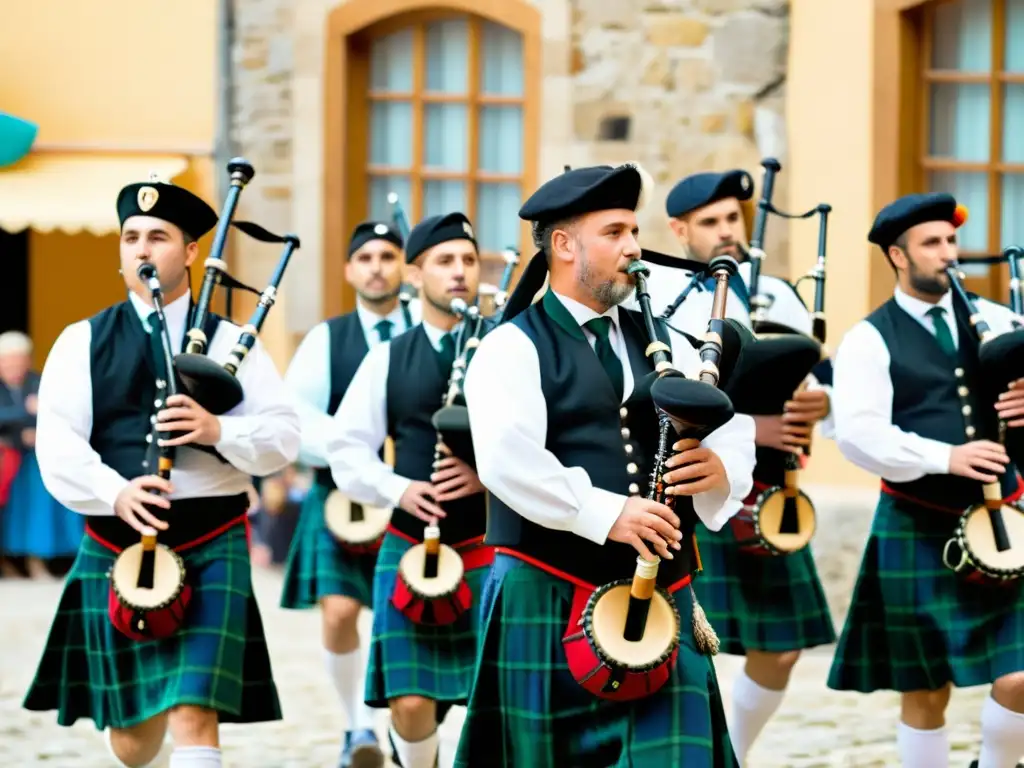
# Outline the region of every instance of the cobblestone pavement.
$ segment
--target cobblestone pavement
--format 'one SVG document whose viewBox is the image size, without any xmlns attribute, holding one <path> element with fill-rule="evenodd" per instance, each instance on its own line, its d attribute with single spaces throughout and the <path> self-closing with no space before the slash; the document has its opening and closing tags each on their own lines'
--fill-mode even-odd
<svg viewBox="0 0 1024 768">
<path fill-rule="evenodd" d="M 276 608 L 281 576 L 275 571 L 256 571 L 254 578 L 268 633 L 275 674 L 287 719 L 278 723 L 250 726 L 226 726 L 222 730 L 226 764 L 231 768 L 333 768 L 336 764 L 341 723 L 340 709 L 322 673 L 317 612 L 287 612 Z M 829 692 L 824 685 L 832 649 L 819 649 L 806 655 L 797 668 L 789 696 L 750 758 L 747 768 L 791 766 L 795 768 L 897 766 L 893 729 L 898 716 L 898 697 L 883 693 L 867 696 Z M 0 766 L 40 766 L 48 768 L 106 768 L 111 765 L 100 735 L 85 721 L 71 728 L 56 727 L 53 713 L 27 713 L 19 705 L 34 670 L 60 591 L 60 584 L 0 580 L 0 623 L 4 643 L 0 647 Z M 954 754 L 951 766 L 966 768 L 977 752 L 977 722 L 986 689 L 955 692 L 949 714 Z M 717 664 L 727 706 L 733 677 L 742 660 L 722 656 Z M 463 712 L 456 709 L 442 728 L 446 749 L 453 749 Z M 378 732 L 386 733 L 386 718 L 380 715 Z M 369 627 L 369 615 L 362 616 L 364 633 Z"/>
</svg>

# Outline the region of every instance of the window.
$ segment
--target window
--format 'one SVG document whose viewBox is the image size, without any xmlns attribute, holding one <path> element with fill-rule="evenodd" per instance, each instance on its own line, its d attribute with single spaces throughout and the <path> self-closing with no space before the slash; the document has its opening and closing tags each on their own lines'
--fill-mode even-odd
<svg viewBox="0 0 1024 768">
<path fill-rule="evenodd" d="M 486 280 L 492 281 L 502 265 L 497 256 L 505 247 L 520 247 L 520 225 L 517 214 L 522 201 L 524 164 L 524 64 L 522 36 L 518 32 L 475 16 L 449 16 L 410 23 L 395 31 L 371 38 L 369 51 L 368 128 L 368 163 L 365 169 L 369 217 L 390 219 L 389 193 L 395 192 L 412 223 L 428 216 L 461 209 L 473 222 L 481 251 L 488 257 Z"/>
<path fill-rule="evenodd" d="M 1024 25 L 1024 0 L 956 0 L 930 3 L 923 8 L 923 145 L 922 172 L 925 188 L 952 193 L 971 213 L 960 234 L 961 251 L 965 257 L 997 253 L 1010 244 L 1024 245 Z M 987 297 L 1005 303 L 1007 299 L 1006 266 L 964 265 L 971 286 Z"/>
</svg>

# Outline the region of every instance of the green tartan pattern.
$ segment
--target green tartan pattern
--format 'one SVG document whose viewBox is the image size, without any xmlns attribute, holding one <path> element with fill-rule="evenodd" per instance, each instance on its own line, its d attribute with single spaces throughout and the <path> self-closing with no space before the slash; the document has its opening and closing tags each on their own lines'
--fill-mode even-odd
<svg viewBox="0 0 1024 768">
<path fill-rule="evenodd" d="M 349 597 L 366 606 L 372 605 L 374 571 L 378 553 L 355 554 L 347 552 L 327 529 L 324 516 L 324 504 L 330 490 L 318 484 L 314 484 L 307 495 L 300 510 L 300 519 L 291 544 L 284 576 L 280 606 L 286 609 L 302 609 L 316 606 L 324 596 L 337 595 Z"/>
<path fill-rule="evenodd" d="M 691 628 L 692 600 L 688 589 L 675 593 L 682 623 L 678 663 L 668 683 L 654 695 L 631 702 L 610 702 L 594 696 L 579 685 L 569 671 L 562 642 L 571 610 L 574 586 L 508 555 L 497 555 L 484 590 L 481 648 L 455 764 L 456 768 L 471 768 L 490 765 L 508 768 L 574 768 L 591 765 L 612 768 L 732 768 L 738 764 L 732 750 L 713 662 L 696 651 Z"/>
<path fill-rule="evenodd" d="M 1005 675 L 1024 670 L 1024 590 L 1020 583 L 1007 587 L 972 586 L 942 564 L 942 549 L 954 530 L 957 517 L 881 494 L 848 615 L 829 674 L 828 688 L 864 692 L 887 690 L 902 692 L 939 689 L 951 682 L 960 688 L 988 684 Z"/>
<path fill-rule="evenodd" d="M 810 548 L 785 556 L 762 556 L 741 552 L 731 526 L 727 524 L 716 533 L 699 525 L 697 535 L 703 569 L 694 582 L 695 592 L 721 642 L 721 653 L 744 656 L 748 650 L 771 652 L 797 651 L 834 643 L 836 639 L 834 624 Z"/>
<path fill-rule="evenodd" d="M 389 532 L 386 536 L 379 554 L 374 584 L 373 627 L 369 653 L 365 701 L 370 707 L 387 708 L 389 699 L 414 695 L 449 704 L 464 704 L 467 698 L 477 650 L 477 632 L 482 589 L 489 567 L 481 568 L 467 572 L 465 578 L 473 596 L 473 608 L 451 625 L 438 627 L 416 625 L 394 607 L 391 598 L 398 575 L 397 571 L 401 556 L 414 545 Z M 438 707 L 438 722 L 442 721 L 447 708 Z"/>
<path fill-rule="evenodd" d="M 113 627 L 108 615 L 109 573 L 116 555 L 85 535 L 67 581 L 35 677 L 22 706 L 35 711 L 57 710 L 57 724 L 70 727 L 80 718 L 91 719 L 97 729 L 132 727 L 176 705 L 193 705 L 218 711 L 221 722 L 262 722 L 282 719 L 258 606 L 252 590 L 249 556 L 245 525 L 238 525 L 211 541 L 182 553 L 193 592 L 183 628 L 172 637 L 144 642 L 130 640 Z"/>
</svg>

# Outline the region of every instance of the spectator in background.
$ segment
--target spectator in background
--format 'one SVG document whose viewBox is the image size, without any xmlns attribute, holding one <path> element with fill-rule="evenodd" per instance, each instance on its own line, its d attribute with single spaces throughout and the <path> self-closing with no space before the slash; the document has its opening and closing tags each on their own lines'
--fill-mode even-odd
<svg viewBox="0 0 1024 768">
<path fill-rule="evenodd" d="M 303 474 L 293 465 L 282 472 L 262 480 L 258 494 L 258 505 L 252 519 L 252 533 L 253 537 L 252 560 L 254 564 L 262 567 L 282 565 L 286 560 L 299 517 L 299 511 L 310 485 L 309 473 Z"/>
<path fill-rule="evenodd" d="M 14 330 L 0 334 L 0 442 L 5 448 L 0 458 L 11 469 L 14 462 L 18 465 L 9 486 L 6 505 L 0 515 L 0 552 L 7 557 L 24 557 L 27 573 L 34 578 L 51 578 L 45 562 L 62 557 L 71 557 L 76 553 L 84 531 L 84 517 L 73 513 L 55 500 L 44 486 L 35 456 L 35 424 L 39 375 L 31 370 L 32 342 L 25 334 Z M 11 563 L 6 562 L 3 575 L 15 575 Z"/>
</svg>

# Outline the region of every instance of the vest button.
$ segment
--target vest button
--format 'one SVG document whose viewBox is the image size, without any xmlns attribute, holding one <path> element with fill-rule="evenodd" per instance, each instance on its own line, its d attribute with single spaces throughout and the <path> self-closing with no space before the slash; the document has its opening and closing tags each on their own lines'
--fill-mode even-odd
<svg viewBox="0 0 1024 768">
<path fill-rule="evenodd" d="M 158 399 L 154 401 L 154 407 L 158 408 L 159 409 L 163 406 L 163 401 L 159 399 Z"/>
<path fill-rule="evenodd" d="M 161 379 L 157 379 L 156 381 L 156 385 L 158 389 L 162 390 L 166 388 L 166 383 L 165 381 Z"/>
<path fill-rule="evenodd" d="M 965 416 L 969 416 L 971 414 L 972 410 L 970 405 L 964 405 L 961 410 L 962 410 L 962 414 Z"/>
<path fill-rule="evenodd" d="M 621 429 L 621 435 L 624 440 L 628 440 L 630 437 L 630 431 L 629 429 L 625 427 Z"/>
<path fill-rule="evenodd" d="M 623 419 L 627 418 L 628 414 L 628 410 L 624 407 L 621 407 L 619 411 L 620 418 Z"/>
<path fill-rule="evenodd" d="M 957 392 L 961 397 L 965 397 L 969 395 L 969 389 L 965 386 L 959 386 Z"/>
<path fill-rule="evenodd" d="M 627 442 L 624 446 L 625 453 L 630 456 L 633 452 L 633 445 Z"/>
<path fill-rule="evenodd" d="M 155 414 L 150 416 L 150 421 L 151 425 L 155 425 L 157 421 L 157 418 Z"/>
<path fill-rule="evenodd" d="M 640 489 L 636 483 L 630 483 L 628 487 L 628 492 L 631 494 L 638 494 Z"/>
<path fill-rule="evenodd" d="M 144 460 L 141 462 L 141 466 L 144 468 L 148 468 L 149 464 L 148 460 Z"/>
<path fill-rule="evenodd" d="M 966 426 L 965 433 L 968 438 L 973 438 L 976 432 L 975 428 L 972 426 Z"/>
<path fill-rule="evenodd" d="M 636 474 L 638 471 L 638 467 L 636 463 L 631 462 L 626 465 L 627 473 L 632 474 Z"/>
<path fill-rule="evenodd" d="M 954 371 L 954 373 L 956 377 L 961 378 L 964 376 L 964 369 L 960 367 L 957 367 Z"/>
<path fill-rule="evenodd" d="M 153 439 L 153 435 L 151 433 L 146 435 L 145 440 L 146 443 L 152 443 Z"/>
</svg>

